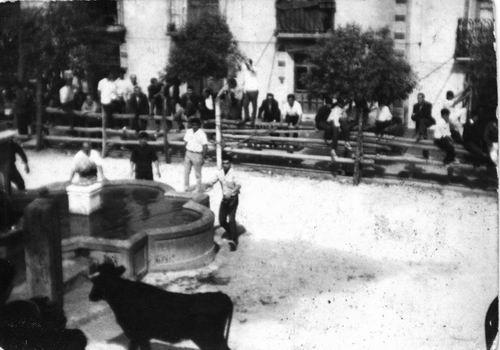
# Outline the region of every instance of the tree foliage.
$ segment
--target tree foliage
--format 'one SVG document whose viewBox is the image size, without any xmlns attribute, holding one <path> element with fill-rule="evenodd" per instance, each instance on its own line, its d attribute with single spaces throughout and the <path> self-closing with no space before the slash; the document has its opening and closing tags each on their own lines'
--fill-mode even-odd
<svg viewBox="0 0 500 350">
<path fill-rule="evenodd" d="M 305 78 L 309 91 L 315 95 L 320 95 L 337 93 L 348 99 L 362 98 L 366 100 L 375 100 L 390 103 L 399 99 L 405 99 L 412 92 L 416 85 L 416 77 L 407 61 L 396 54 L 390 32 L 387 28 L 377 31 L 371 31 L 363 32 L 358 25 L 347 25 L 337 28 L 328 38 L 321 41 L 309 52 L 309 62 L 313 64 L 313 68 Z"/>
<path fill-rule="evenodd" d="M 167 79 L 178 78 L 184 81 L 199 81 L 204 78 L 211 77 L 218 79 L 223 78 L 239 70 L 239 62 L 242 57 L 235 40 L 225 20 L 219 15 L 215 15 L 209 14 L 191 22 L 189 22 L 174 35 L 172 37 L 174 44 L 170 52 L 169 61 L 166 68 L 167 74 Z"/>
<path fill-rule="evenodd" d="M 496 61 L 494 25 L 492 21 L 483 23 L 479 26 L 475 30 L 469 51 L 471 58 L 471 62 L 469 68 L 469 74 L 473 95 L 473 109 L 481 109 L 481 116 L 487 118 L 494 117 L 498 102 L 497 87 L 497 65 Z"/>
</svg>

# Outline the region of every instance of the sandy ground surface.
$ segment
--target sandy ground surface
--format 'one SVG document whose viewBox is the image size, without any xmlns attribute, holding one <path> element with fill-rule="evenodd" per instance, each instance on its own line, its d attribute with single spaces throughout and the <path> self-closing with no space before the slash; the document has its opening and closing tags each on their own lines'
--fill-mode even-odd
<svg viewBox="0 0 500 350">
<path fill-rule="evenodd" d="M 332 181 L 240 171 L 242 190 L 237 219 L 246 231 L 241 237 L 239 251 L 232 253 L 224 245 L 213 265 L 198 274 L 150 274 L 146 280 L 172 290 L 191 292 L 195 291 L 220 290 L 229 294 L 235 304 L 235 313 L 230 336 L 230 345 L 233 350 L 290 349 L 484 349 L 483 321 L 487 307 L 498 291 L 498 206 L 496 197 L 484 194 L 465 194 L 444 189 L 438 191 L 403 185 L 361 185 L 357 187 Z M 40 153 L 28 152 L 32 171 L 26 178 L 27 186 L 33 188 L 55 181 L 64 181 L 68 178 L 71 156 L 61 152 L 45 151 Z M 124 341 L 110 311 L 100 304 L 102 316 L 82 326 L 92 343 L 89 349 L 123 349 L 118 345 L 105 344 L 111 339 L 119 343 Z M 107 158 L 104 164 L 105 175 L 111 180 L 129 176 L 129 160 Z M 182 189 L 182 164 L 161 164 L 162 180 L 177 189 Z M 210 192 L 212 210 L 217 211 L 221 193 L 217 187 Z M 73 293 L 72 299 L 86 301 L 89 285 Z M 206 179 L 216 172 L 212 165 L 203 170 Z"/>
</svg>

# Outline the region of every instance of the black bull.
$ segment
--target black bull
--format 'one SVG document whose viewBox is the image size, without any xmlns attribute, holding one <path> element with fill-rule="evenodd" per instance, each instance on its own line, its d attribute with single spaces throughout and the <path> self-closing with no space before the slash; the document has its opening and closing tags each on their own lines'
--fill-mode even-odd
<svg viewBox="0 0 500 350">
<path fill-rule="evenodd" d="M 220 292 L 210 293 L 184 294 L 168 292 L 153 286 L 144 283 L 127 280 L 120 277 L 126 269 L 122 266 L 118 267 L 111 266 L 104 263 L 96 268 L 97 272 L 91 278 L 93 287 L 89 295 L 91 301 L 105 300 L 110 306 L 114 313 L 118 323 L 130 341 L 129 350 L 150 350 L 150 339 L 154 339 L 174 343 L 184 340 L 191 340 L 202 350 L 229 350 L 227 343 L 233 310 L 233 303 L 227 295 Z"/>
</svg>

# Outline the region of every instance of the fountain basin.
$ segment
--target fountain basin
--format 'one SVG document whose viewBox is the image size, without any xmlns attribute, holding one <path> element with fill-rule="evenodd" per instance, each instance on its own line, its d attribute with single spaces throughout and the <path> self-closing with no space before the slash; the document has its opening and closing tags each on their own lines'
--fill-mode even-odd
<svg viewBox="0 0 500 350">
<path fill-rule="evenodd" d="M 201 267 L 211 262 L 215 258 L 216 248 L 214 241 L 214 215 L 208 207 L 209 199 L 207 195 L 175 192 L 172 187 L 158 182 L 135 180 L 121 180 L 104 182 L 100 193 L 101 207 L 88 215 L 70 213 L 68 206 L 68 196 L 64 184 L 54 184 L 49 187 L 49 197 L 54 198 L 58 204 L 58 211 L 60 216 L 63 254 L 67 257 L 82 255 L 102 261 L 105 256 L 126 267 L 126 277 L 139 278 L 149 271 L 181 270 Z M 27 197 L 21 200 L 27 202 Z"/>
</svg>

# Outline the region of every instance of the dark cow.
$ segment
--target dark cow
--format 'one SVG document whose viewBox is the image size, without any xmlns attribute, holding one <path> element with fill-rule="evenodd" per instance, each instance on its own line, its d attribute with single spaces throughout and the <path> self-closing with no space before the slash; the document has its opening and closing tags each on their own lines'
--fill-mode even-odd
<svg viewBox="0 0 500 350">
<path fill-rule="evenodd" d="M 490 350 L 497 335 L 498 329 L 498 321 L 499 317 L 498 304 L 498 295 L 492 302 L 489 307 L 486 314 L 485 321 L 485 330 L 486 350 Z"/>
<path fill-rule="evenodd" d="M 93 286 L 88 298 L 93 301 L 105 300 L 109 304 L 115 315 L 117 321 L 130 341 L 129 350 L 150 350 L 150 340 L 155 339 L 172 343 L 176 343 L 183 340 L 191 340 L 202 350 L 230 350 L 227 343 L 233 310 L 233 303 L 227 295 L 220 292 L 212 293 L 183 294 L 169 292 L 147 284 L 128 280 L 121 278 L 126 269 L 122 266 L 117 266 L 107 259 L 103 264 L 90 266 L 91 278 Z"/>
</svg>

